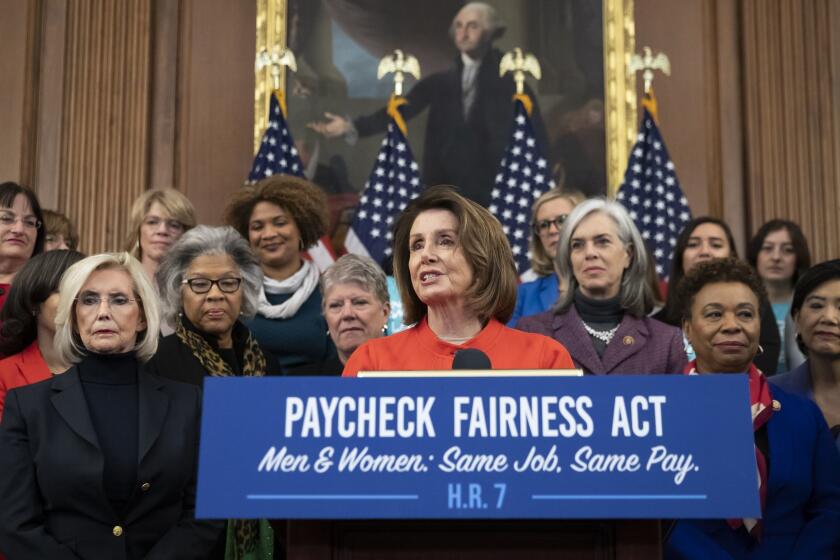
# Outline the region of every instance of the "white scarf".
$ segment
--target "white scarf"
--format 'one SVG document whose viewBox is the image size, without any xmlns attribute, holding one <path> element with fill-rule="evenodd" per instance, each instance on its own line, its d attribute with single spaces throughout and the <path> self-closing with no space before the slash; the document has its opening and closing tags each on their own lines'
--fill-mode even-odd
<svg viewBox="0 0 840 560">
<path fill-rule="evenodd" d="M 307 300 L 318 285 L 319 275 L 317 268 L 311 265 L 309 261 L 304 260 L 302 268 L 290 277 L 282 281 L 278 281 L 265 276 L 263 283 L 263 288 L 260 293 L 258 310 L 259 314 L 271 319 L 284 319 L 294 316 L 303 304 Z M 266 296 L 266 294 L 285 294 L 294 293 L 291 297 L 281 304 L 273 305 L 269 302 Z"/>
</svg>

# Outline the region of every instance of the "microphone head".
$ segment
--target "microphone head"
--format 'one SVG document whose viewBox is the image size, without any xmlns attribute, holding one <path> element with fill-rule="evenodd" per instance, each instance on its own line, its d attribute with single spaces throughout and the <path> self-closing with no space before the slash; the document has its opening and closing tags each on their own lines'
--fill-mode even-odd
<svg viewBox="0 0 840 560">
<path fill-rule="evenodd" d="M 467 348 L 455 352 L 451 369 L 455 370 L 459 369 L 468 370 L 475 370 L 492 369 L 492 365 L 488 356 L 480 350 L 472 348 Z"/>
</svg>

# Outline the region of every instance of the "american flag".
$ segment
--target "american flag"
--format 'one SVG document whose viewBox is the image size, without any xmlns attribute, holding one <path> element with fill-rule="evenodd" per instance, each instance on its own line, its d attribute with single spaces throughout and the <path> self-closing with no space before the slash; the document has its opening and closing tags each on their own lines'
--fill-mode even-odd
<svg viewBox="0 0 840 560">
<path fill-rule="evenodd" d="M 519 274 L 526 272 L 530 266 L 530 254 L 528 248 L 531 208 L 535 200 L 544 192 L 554 187 L 546 161 L 538 144 L 530 118 L 523 102 L 517 98 L 515 102 L 515 113 L 514 124 L 511 140 L 503 156 L 491 195 L 490 212 L 499 219 L 510 243 Z"/>
<path fill-rule="evenodd" d="M 671 160 L 655 119 L 655 100 L 651 91 L 643 100 L 644 114 L 636 142 L 630 156 L 624 179 L 615 198 L 623 204 L 636 224 L 656 260 L 656 269 L 659 276 L 667 280 L 674 248 L 679 234 L 691 218 L 688 202 L 681 189 Z"/>
<path fill-rule="evenodd" d="M 248 179 L 249 183 L 254 183 L 264 178 L 277 174 L 285 174 L 303 177 L 303 166 L 279 103 L 277 94 L 272 94 L 270 100 L 269 121 L 258 152 L 254 160 Z"/>
<path fill-rule="evenodd" d="M 419 169 L 405 136 L 393 118 L 391 118 L 371 175 L 365 186 L 351 226 L 345 241 L 347 252 L 368 255 L 381 265 L 391 257 L 393 240 L 392 230 L 393 222 L 409 201 L 419 196 L 422 190 L 419 175 Z"/>
<path fill-rule="evenodd" d="M 303 172 L 304 168 L 283 114 L 278 96 L 282 96 L 282 92 L 276 92 L 270 96 L 269 121 L 258 152 L 254 160 L 248 179 L 248 183 L 255 183 L 263 178 L 278 174 L 285 174 L 304 178 Z M 322 272 L 335 261 L 329 238 L 325 236 L 320 239 L 316 245 L 307 251 L 308 255 L 318 268 Z"/>
</svg>

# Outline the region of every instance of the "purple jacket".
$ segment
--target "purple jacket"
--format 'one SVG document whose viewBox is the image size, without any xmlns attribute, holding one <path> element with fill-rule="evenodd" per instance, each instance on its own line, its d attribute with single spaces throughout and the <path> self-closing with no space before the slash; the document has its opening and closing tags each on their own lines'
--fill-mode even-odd
<svg viewBox="0 0 840 560">
<path fill-rule="evenodd" d="M 681 373 L 687 363 L 682 334 L 679 329 L 648 317 L 637 319 L 626 313 L 613 338 L 607 347 L 602 358 L 599 357 L 578 313 L 573 304 L 566 313 L 558 315 L 551 311 L 520 319 L 516 326 L 520 330 L 547 335 L 562 343 L 567 349 L 576 365 L 588 374 L 646 374 Z"/>
</svg>

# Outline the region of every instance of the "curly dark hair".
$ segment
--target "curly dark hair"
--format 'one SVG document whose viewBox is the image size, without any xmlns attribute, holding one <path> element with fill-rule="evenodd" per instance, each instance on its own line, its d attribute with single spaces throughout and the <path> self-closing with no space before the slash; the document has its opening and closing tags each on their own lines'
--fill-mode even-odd
<svg viewBox="0 0 840 560">
<path fill-rule="evenodd" d="M 677 286 L 677 298 L 682 303 L 681 314 L 683 323 L 691 318 L 691 309 L 695 297 L 708 283 L 740 283 L 745 285 L 756 295 L 759 305 L 756 311 L 760 315 L 761 303 L 767 300 L 767 294 L 762 281 L 752 267 L 737 258 L 730 257 L 723 259 L 716 259 L 700 263 L 688 274 L 684 277 Z"/>
<path fill-rule="evenodd" d="M 34 256 L 22 267 L 15 277 L 0 316 L 2 323 L 0 330 L 0 354 L 8 356 L 21 352 L 37 338 L 38 313 L 41 304 L 45 302 L 53 292 L 58 290 L 62 275 L 69 267 L 84 258 L 83 254 L 73 250 L 55 250 Z"/>
<path fill-rule="evenodd" d="M 270 202 L 288 212 L 299 230 L 304 249 L 311 247 L 326 233 L 329 222 L 326 194 L 318 187 L 305 179 L 281 174 L 268 177 L 255 184 L 244 187 L 233 196 L 225 209 L 224 216 L 225 223 L 233 227 L 247 240 L 249 236 L 249 223 L 254 207 L 260 202 Z"/>
</svg>

